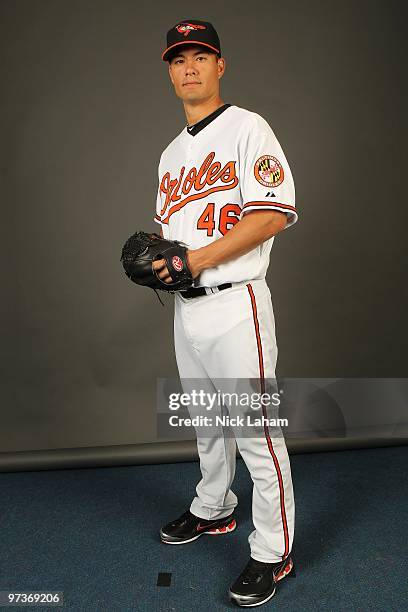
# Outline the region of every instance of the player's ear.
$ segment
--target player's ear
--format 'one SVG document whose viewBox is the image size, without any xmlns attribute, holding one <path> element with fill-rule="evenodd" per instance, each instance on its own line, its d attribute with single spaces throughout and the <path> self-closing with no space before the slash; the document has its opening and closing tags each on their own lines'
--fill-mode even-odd
<svg viewBox="0 0 408 612">
<path fill-rule="evenodd" d="M 174 85 L 174 82 L 171 70 L 171 63 L 169 60 L 168 64 L 168 68 L 170 79 L 173 85 Z"/>
<path fill-rule="evenodd" d="M 218 77 L 219 78 L 221 78 L 223 75 L 225 71 L 226 65 L 225 58 L 221 57 L 222 58 L 217 58 Z"/>
</svg>

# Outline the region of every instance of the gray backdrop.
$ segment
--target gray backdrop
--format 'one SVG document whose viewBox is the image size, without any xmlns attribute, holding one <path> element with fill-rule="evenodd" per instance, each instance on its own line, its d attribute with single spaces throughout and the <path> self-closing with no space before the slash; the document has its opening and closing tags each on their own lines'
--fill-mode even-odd
<svg viewBox="0 0 408 612">
<path fill-rule="evenodd" d="M 227 69 L 221 83 L 222 100 L 258 112 L 269 122 L 282 145 L 294 175 L 299 222 L 275 239 L 268 276 L 275 312 L 279 350 L 278 375 L 284 377 L 406 377 L 407 311 L 405 195 L 402 178 L 406 138 L 406 90 L 401 76 L 406 49 L 404 2 L 387 1 L 228 3 L 206 2 L 206 13 L 196 13 L 189 2 L 140 4 L 135 1 L 2 0 L 0 7 L 1 80 L 2 336 L 1 452 L 105 447 L 156 442 L 156 378 L 177 376 L 172 339 L 173 299 L 168 298 L 164 309 L 150 290 L 135 287 L 124 275 L 119 260 L 122 243 L 135 229 L 159 229 L 153 221 L 157 183 L 157 166 L 161 152 L 186 124 L 182 104 L 175 96 L 161 55 L 167 30 L 180 19 L 194 18 L 212 21 L 219 32 Z"/>
</svg>

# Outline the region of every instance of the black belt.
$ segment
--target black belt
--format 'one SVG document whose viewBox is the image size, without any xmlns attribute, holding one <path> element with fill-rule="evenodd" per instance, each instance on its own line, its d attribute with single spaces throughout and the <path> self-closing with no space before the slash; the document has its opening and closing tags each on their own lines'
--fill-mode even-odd
<svg viewBox="0 0 408 612">
<path fill-rule="evenodd" d="M 191 288 L 187 290 L 181 291 L 179 292 L 182 297 L 187 298 L 192 298 L 200 296 L 207 295 L 206 287 L 198 287 L 196 288 Z M 221 291 L 232 287 L 232 283 L 225 283 L 213 288 L 207 288 L 212 292 L 207 294 L 209 294 L 218 292 L 215 290 Z"/>
</svg>

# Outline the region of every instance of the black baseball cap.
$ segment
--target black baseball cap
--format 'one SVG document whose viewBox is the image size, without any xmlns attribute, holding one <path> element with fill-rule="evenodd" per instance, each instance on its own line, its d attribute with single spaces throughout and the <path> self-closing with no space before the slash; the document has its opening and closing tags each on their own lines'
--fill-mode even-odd
<svg viewBox="0 0 408 612">
<path fill-rule="evenodd" d="M 221 57 L 221 50 L 219 38 L 214 26 L 209 22 L 192 19 L 188 20 L 187 19 L 179 22 L 168 31 L 167 36 L 167 43 L 166 48 L 162 55 L 163 61 L 168 61 L 176 47 L 186 44 L 199 44 L 210 49 Z"/>
</svg>

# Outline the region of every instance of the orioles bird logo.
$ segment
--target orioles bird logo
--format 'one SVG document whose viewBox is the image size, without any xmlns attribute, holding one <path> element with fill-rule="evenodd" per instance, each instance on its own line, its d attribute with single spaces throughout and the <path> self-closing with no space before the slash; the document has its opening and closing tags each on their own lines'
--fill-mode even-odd
<svg viewBox="0 0 408 612">
<path fill-rule="evenodd" d="M 188 23 L 182 23 L 184 24 L 179 24 L 176 28 L 178 32 L 184 34 L 184 36 L 187 36 L 192 30 L 206 29 L 206 26 L 196 24 Z"/>
</svg>

